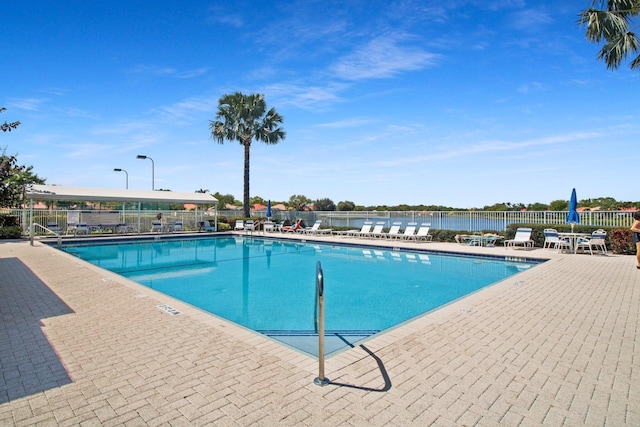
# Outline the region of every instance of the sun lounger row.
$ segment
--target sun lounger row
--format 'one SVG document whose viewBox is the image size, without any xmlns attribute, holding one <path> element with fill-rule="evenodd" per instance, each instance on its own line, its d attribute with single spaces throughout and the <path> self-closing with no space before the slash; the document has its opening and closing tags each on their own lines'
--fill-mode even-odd
<svg viewBox="0 0 640 427">
<path fill-rule="evenodd" d="M 418 228 L 418 223 L 414 222 L 408 223 L 406 228 L 401 232 L 402 222 L 393 222 L 388 232 L 384 232 L 383 230 L 386 223 L 383 221 L 378 221 L 374 226 L 372 221 L 365 221 L 360 230 L 351 230 L 338 232 L 337 234 L 342 236 L 351 237 L 378 238 L 420 241 L 431 241 L 433 236 L 429 234 L 431 223 L 422 223 Z"/>
</svg>

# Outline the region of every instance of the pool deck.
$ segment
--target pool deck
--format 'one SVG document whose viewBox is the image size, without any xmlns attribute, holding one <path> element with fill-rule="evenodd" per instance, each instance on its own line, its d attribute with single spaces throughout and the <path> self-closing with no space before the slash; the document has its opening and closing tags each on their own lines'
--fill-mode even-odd
<svg viewBox="0 0 640 427">
<path fill-rule="evenodd" d="M 466 246 L 449 243 L 403 243 L 332 236 L 317 239 L 424 249 L 545 258 L 549 261 L 403 325 L 326 360 L 325 372 L 331 383 L 321 388 L 313 383 L 318 374 L 318 361 L 273 341 L 39 243 L 0 241 L 0 425 L 140 426 L 145 425 L 211 425 L 232 426 L 265 425 L 357 426 L 418 425 L 454 426 L 537 425 L 563 426 L 640 425 L 640 271 L 635 268 L 635 256 L 600 256 L 560 254 L 539 248 L 531 251 Z M 163 303 L 181 312 L 175 316 L 158 308 Z M 325 285 L 330 287 L 337 279 L 330 278 Z"/>
</svg>

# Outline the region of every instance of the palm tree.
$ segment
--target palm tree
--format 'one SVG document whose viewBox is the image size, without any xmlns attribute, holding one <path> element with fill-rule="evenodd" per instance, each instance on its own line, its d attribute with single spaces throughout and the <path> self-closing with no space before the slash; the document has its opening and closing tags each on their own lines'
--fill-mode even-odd
<svg viewBox="0 0 640 427">
<path fill-rule="evenodd" d="M 250 215 L 249 192 L 250 158 L 250 147 L 253 139 L 269 144 L 276 144 L 285 138 L 285 131 L 278 125 L 283 122 L 283 118 L 272 108 L 267 111 L 267 107 L 263 94 L 251 94 L 247 95 L 237 92 L 233 94 L 227 94 L 220 98 L 216 121 L 210 121 L 211 137 L 222 145 L 225 140 L 235 140 L 244 146 L 244 194 L 243 201 L 244 215 L 247 219 Z"/>
<path fill-rule="evenodd" d="M 640 10 L 640 0 L 592 0 L 591 7 L 580 12 L 578 23 L 582 25 L 587 24 L 586 35 L 590 42 L 599 43 L 604 40 L 604 45 L 598 55 L 598 60 L 604 60 L 608 69 L 617 69 L 628 55 L 637 53 L 640 49 L 640 42 L 635 34 L 629 28 L 632 18 L 637 17 Z M 631 69 L 640 69 L 640 56 L 637 56 L 630 64 Z"/>
</svg>

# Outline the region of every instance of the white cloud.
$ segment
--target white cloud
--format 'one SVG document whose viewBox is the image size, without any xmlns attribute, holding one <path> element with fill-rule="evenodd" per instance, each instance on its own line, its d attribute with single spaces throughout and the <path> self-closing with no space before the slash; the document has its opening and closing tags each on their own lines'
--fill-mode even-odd
<svg viewBox="0 0 640 427">
<path fill-rule="evenodd" d="M 337 63 L 330 67 L 331 71 L 335 73 L 337 77 L 347 80 L 353 80 L 383 78 L 389 78 L 404 72 L 419 70 L 436 65 L 439 55 L 427 52 L 417 47 L 411 46 L 402 46 L 401 44 L 407 37 L 396 34 L 381 36 L 370 41 L 360 49 L 340 59 Z"/>
</svg>

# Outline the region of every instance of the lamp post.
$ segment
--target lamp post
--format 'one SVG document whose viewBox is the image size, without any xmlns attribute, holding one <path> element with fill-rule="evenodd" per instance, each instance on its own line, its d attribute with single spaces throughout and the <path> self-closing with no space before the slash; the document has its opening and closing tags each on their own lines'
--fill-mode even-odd
<svg viewBox="0 0 640 427">
<path fill-rule="evenodd" d="M 128 189 L 128 172 L 126 170 L 119 168 L 114 168 L 113 170 L 117 172 L 124 172 L 126 176 L 126 189 Z"/>
<path fill-rule="evenodd" d="M 113 170 L 117 172 L 124 172 L 126 177 L 126 189 L 128 189 L 128 173 L 126 170 L 119 168 L 114 168 Z M 123 200 L 122 207 L 122 222 L 125 223 L 126 223 L 125 216 L 125 203 Z"/>
<path fill-rule="evenodd" d="M 154 190 L 154 163 L 153 159 L 145 155 L 137 155 L 136 159 L 147 159 L 151 160 L 152 164 L 152 190 Z"/>
</svg>

